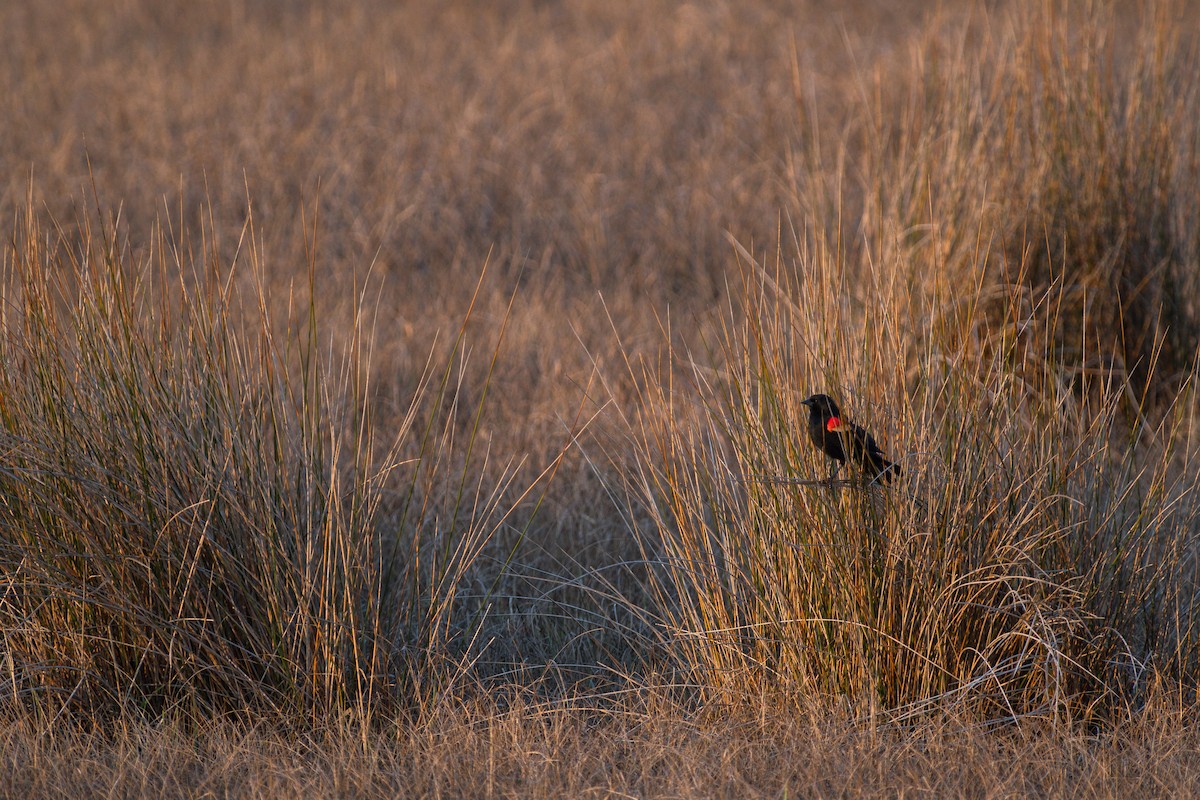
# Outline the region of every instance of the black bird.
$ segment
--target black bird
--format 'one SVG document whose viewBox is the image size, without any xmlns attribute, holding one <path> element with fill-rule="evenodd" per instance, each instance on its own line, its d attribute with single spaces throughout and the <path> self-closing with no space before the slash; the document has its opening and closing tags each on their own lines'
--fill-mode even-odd
<svg viewBox="0 0 1200 800">
<path fill-rule="evenodd" d="M 809 408 L 808 432 L 814 444 L 837 463 L 833 475 L 840 469 L 843 462 L 849 460 L 856 464 L 873 480 L 880 480 L 886 483 L 900 476 L 901 469 L 898 464 L 888 461 L 870 434 L 860 426 L 842 419 L 837 405 L 832 398 L 824 394 L 815 394 L 801 402 Z"/>
</svg>

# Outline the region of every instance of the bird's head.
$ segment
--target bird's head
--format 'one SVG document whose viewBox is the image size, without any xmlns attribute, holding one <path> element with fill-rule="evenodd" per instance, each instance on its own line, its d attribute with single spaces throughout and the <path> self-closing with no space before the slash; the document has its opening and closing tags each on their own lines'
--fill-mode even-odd
<svg viewBox="0 0 1200 800">
<path fill-rule="evenodd" d="M 831 397 L 825 394 L 815 394 L 801 402 L 810 408 L 810 419 L 817 421 L 828 430 L 835 430 L 841 425 L 840 412 L 836 403 Z"/>
</svg>

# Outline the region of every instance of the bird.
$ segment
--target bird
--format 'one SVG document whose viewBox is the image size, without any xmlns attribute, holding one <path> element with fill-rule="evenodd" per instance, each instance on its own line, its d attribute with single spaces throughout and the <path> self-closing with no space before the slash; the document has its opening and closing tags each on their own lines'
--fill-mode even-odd
<svg viewBox="0 0 1200 800">
<path fill-rule="evenodd" d="M 878 480 L 887 483 L 901 475 L 900 465 L 887 460 L 872 436 L 862 427 L 842 419 L 840 411 L 835 401 L 827 394 L 814 394 L 801 402 L 809 408 L 808 433 L 815 446 L 836 462 L 830 481 L 837 474 L 843 463 L 849 460 L 857 464 L 872 481 Z"/>
</svg>

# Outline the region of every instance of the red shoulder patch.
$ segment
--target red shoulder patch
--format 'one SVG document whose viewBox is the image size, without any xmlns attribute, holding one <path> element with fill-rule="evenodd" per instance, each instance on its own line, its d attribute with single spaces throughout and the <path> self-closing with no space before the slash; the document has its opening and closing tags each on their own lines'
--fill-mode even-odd
<svg viewBox="0 0 1200 800">
<path fill-rule="evenodd" d="M 831 432 L 836 430 L 841 427 L 841 419 L 835 416 L 829 419 L 826 424 L 826 429 Z"/>
</svg>

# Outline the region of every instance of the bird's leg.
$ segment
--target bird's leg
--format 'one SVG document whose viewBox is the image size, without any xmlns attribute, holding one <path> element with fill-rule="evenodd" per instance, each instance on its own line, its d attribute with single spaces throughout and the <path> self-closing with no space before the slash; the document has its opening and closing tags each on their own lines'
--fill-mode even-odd
<svg viewBox="0 0 1200 800">
<path fill-rule="evenodd" d="M 837 476 L 842 468 L 843 462 L 835 459 L 831 459 L 833 463 L 832 468 L 828 480 L 829 485 L 832 487 Z"/>
</svg>

